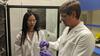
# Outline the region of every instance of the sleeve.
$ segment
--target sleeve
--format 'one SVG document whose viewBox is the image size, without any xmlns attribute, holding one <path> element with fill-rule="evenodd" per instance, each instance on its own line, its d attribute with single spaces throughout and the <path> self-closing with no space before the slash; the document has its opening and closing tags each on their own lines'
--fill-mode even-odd
<svg viewBox="0 0 100 56">
<path fill-rule="evenodd" d="M 16 37 L 16 39 L 14 44 L 14 48 L 15 56 L 22 56 L 22 47 L 20 46 L 21 40 L 21 33 L 19 33 Z"/>
<path fill-rule="evenodd" d="M 73 56 L 91 56 L 92 53 L 95 47 L 95 39 L 93 35 L 89 33 L 90 34 L 86 33 L 88 34 L 83 35 L 79 40 L 77 44 L 75 49 L 74 50 Z"/>
<path fill-rule="evenodd" d="M 60 41 L 60 37 L 57 41 L 53 42 L 49 42 L 49 47 L 53 49 L 58 50 L 59 49 Z"/>
<path fill-rule="evenodd" d="M 64 40 L 61 40 L 66 38 L 64 37 L 67 33 L 69 29 L 69 27 L 66 27 L 63 32 L 61 36 L 56 40 L 58 41 L 53 42 L 49 42 L 49 47 L 53 49 L 58 50 L 59 48 L 60 42 Z"/>
</svg>

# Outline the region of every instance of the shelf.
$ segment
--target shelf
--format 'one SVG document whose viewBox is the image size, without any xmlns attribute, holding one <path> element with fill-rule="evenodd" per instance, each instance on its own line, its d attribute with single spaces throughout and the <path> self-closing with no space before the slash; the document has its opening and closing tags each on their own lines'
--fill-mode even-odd
<svg viewBox="0 0 100 56">
<path fill-rule="evenodd" d="M 94 24 L 85 24 L 86 26 L 93 27 L 100 28 L 100 25 Z"/>
</svg>

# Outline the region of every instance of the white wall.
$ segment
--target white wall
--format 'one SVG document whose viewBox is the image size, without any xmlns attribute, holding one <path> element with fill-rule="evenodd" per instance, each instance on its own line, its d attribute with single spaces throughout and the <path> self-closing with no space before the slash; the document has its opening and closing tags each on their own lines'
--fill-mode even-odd
<svg viewBox="0 0 100 56">
<path fill-rule="evenodd" d="M 30 5 L 43 6 L 59 6 L 67 0 L 9 0 L 8 3 L 10 5 Z"/>
<path fill-rule="evenodd" d="M 56 33 L 57 31 L 57 23 L 58 17 L 57 19 L 58 15 L 58 10 L 56 9 L 47 9 L 46 12 L 46 29 L 52 32 L 58 34 Z"/>
<path fill-rule="evenodd" d="M 19 9 L 13 8 L 11 9 L 10 10 L 10 24 L 11 30 L 10 28 L 11 32 L 11 46 L 12 52 L 12 56 L 14 56 L 14 42 L 18 33 L 21 31 L 22 25 L 22 21 L 24 13 L 28 10 L 24 8 L 25 9 L 19 8 L 21 9 L 17 8 Z"/>
</svg>

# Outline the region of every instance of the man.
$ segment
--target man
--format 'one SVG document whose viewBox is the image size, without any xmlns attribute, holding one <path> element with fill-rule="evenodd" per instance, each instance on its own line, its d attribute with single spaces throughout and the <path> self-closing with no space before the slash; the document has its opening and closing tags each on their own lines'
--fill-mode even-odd
<svg viewBox="0 0 100 56">
<path fill-rule="evenodd" d="M 58 56 L 91 56 L 92 53 L 95 46 L 95 39 L 91 31 L 84 25 L 82 21 L 81 22 L 79 18 L 81 13 L 80 5 L 78 1 L 71 1 L 66 3 L 65 3 L 60 7 L 60 11 L 61 19 L 65 25 L 66 27 L 63 32 L 63 34 L 59 37 L 57 41 L 53 42 L 49 42 L 49 43 L 45 41 L 43 41 L 39 44 L 44 45 L 45 43 L 45 45 L 49 44 L 49 48 L 53 48 L 54 49 L 59 50 L 59 52 Z"/>
</svg>

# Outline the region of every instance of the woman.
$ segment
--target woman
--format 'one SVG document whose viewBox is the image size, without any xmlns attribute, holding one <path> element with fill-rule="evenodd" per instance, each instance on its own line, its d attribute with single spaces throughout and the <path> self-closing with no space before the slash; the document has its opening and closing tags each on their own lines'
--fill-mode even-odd
<svg viewBox="0 0 100 56">
<path fill-rule="evenodd" d="M 36 14 L 30 11 L 28 12 L 26 12 L 23 18 L 22 31 L 18 33 L 20 34 L 17 35 L 17 38 L 15 42 L 15 55 L 18 56 L 39 56 L 40 49 L 39 46 L 39 41 L 43 39 L 42 37 L 45 35 L 41 33 L 43 32 L 39 31 L 39 16 Z"/>
</svg>

